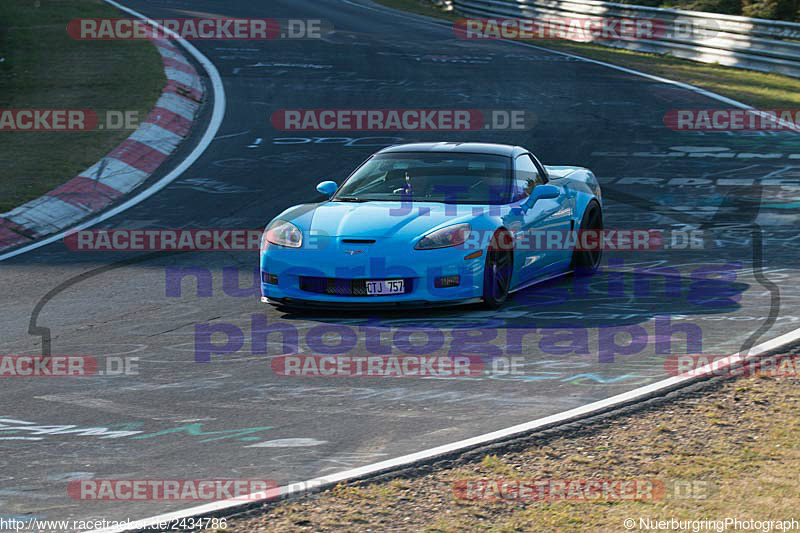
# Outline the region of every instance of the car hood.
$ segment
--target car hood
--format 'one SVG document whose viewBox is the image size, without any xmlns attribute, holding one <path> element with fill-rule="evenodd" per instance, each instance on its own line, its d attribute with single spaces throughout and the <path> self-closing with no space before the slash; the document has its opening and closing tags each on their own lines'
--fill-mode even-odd
<svg viewBox="0 0 800 533">
<path fill-rule="evenodd" d="M 339 202 L 324 202 L 306 215 L 301 227 L 313 233 L 335 237 L 366 238 L 382 238 L 398 236 L 410 239 L 428 232 L 436 228 L 468 221 L 473 218 L 472 207 L 478 206 L 456 205 L 446 205 L 439 203 L 424 203 L 402 204 L 398 202 L 369 202 L 361 203 Z"/>
</svg>

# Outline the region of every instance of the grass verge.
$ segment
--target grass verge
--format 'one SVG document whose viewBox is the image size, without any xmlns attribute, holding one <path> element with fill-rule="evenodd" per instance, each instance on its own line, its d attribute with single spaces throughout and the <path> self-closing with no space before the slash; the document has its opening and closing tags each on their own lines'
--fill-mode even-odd
<svg viewBox="0 0 800 533">
<path fill-rule="evenodd" d="M 80 41 L 70 38 L 66 30 L 67 23 L 73 18 L 121 18 L 123 14 L 100 0 L 13 0 L 0 2 L 0 109 L 90 109 L 96 111 L 103 124 L 106 110 L 135 111 L 140 122 L 145 118 L 154 105 L 165 83 L 165 79 L 160 55 L 149 41 Z M 34 132 L 8 131 L 0 132 L 0 213 L 10 210 L 53 189 L 74 177 L 100 159 L 132 133 L 132 129 L 110 130 L 95 130 L 83 132 Z"/>
<path fill-rule="evenodd" d="M 361 485 L 341 485 L 312 498 L 268 507 L 261 515 L 229 519 L 227 532 L 250 531 L 419 531 L 436 532 L 485 531 L 500 532 L 523 531 L 552 532 L 593 531 L 625 531 L 624 519 L 635 520 L 633 531 L 642 531 L 640 520 L 779 520 L 800 519 L 800 494 L 796 487 L 800 469 L 800 379 L 787 377 L 754 377 L 728 381 L 701 395 L 693 395 L 639 412 L 606 420 L 567 437 L 544 438 L 536 445 L 522 451 L 486 456 L 469 464 L 414 477 Z M 453 483 L 466 479 L 644 479 L 659 479 L 673 489 L 666 498 L 654 501 L 466 501 L 455 498 Z M 728 525 L 727 532 L 740 530 Z"/>
<path fill-rule="evenodd" d="M 553 40 L 549 41 L 538 40 L 529 42 L 541 47 L 566 52 L 686 83 L 706 89 L 761 109 L 800 109 L 800 79 L 780 75 L 737 69 L 718 65 L 701 63 L 671 57 L 611 48 L 595 44 Z M 379 3 L 397 9 L 438 18 L 453 22 L 464 15 L 445 12 L 426 1 L 416 0 L 374 0 Z"/>
</svg>

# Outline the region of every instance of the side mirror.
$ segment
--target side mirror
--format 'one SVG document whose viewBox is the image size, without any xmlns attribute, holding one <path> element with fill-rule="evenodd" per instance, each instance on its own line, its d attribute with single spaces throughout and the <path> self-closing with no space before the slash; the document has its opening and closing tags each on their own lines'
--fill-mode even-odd
<svg viewBox="0 0 800 533">
<path fill-rule="evenodd" d="M 327 196 L 328 198 L 332 197 L 335 192 L 337 191 L 338 187 L 337 183 L 333 181 L 323 181 L 316 186 L 316 190 L 322 194 Z"/>
<path fill-rule="evenodd" d="M 561 194 L 561 190 L 559 187 L 552 185 L 544 184 L 534 187 L 534 188 L 526 203 L 530 207 L 534 205 L 537 200 L 544 199 L 551 199 L 558 198 Z"/>
</svg>

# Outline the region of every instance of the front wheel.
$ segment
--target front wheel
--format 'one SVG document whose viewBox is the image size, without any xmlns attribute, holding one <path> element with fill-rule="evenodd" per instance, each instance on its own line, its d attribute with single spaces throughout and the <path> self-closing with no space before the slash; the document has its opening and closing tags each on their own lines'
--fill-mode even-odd
<svg viewBox="0 0 800 533">
<path fill-rule="evenodd" d="M 483 301 L 485 306 L 495 309 L 503 305 L 508 298 L 511 283 L 513 262 L 513 251 L 510 249 L 502 249 L 502 246 L 490 246 L 487 255 L 484 273 L 484 280 Z"/>
<path fill-rule="evenodd" d="M 589 250 L 580 250 L 576 248 L 573 252 L 571 264 L 570 268 L 576 276 L 588 276 L 594 274 L 599 267 L 602 256 L 602 249 L 599 245 L 602 239 L 597 238 L 598 245 L 597 249 Z M 586 208 L 583 215 L 579 228 L 579 230 L 590 230 L 600 232 L 603 230 L 602 210 L 596 200 L 592 200 Z"/>
</svg>

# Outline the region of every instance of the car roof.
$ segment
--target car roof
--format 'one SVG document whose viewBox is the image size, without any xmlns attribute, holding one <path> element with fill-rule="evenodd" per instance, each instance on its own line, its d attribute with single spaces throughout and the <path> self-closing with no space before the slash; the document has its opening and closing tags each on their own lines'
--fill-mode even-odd
<svg viewBox="0 0 800 533">
<path fill-rule="evenodd" d="M 526 153 L 529 151 L 519 146 L 489 143 L 461 142 L 428 142 L 424 143 L 414 143 L 388 146 L 377 153 L 423 152 L 477 153 L 482 154 L 503 155 L 511 157 Z"/>
</svg>

